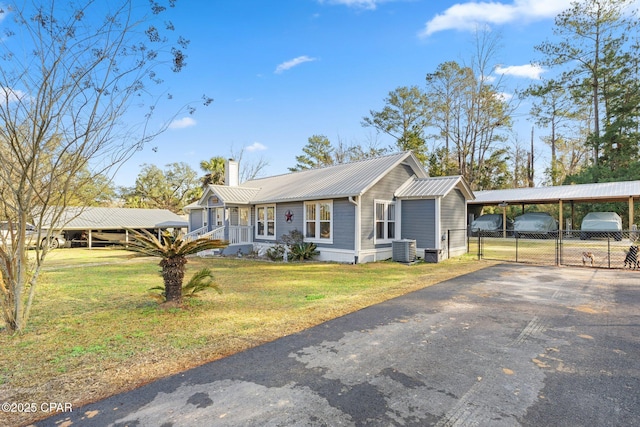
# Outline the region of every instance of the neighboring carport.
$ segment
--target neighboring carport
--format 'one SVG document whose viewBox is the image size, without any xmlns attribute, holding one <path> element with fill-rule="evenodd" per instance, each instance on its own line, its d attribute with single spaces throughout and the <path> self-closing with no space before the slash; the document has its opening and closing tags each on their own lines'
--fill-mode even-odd
<svg viewBox="0 0 640 427">
<path fill-rule="evenodd" d="M 180 216 L 166 209 L 117 208 L 97 207 L 68 207 L 63 211 L 59 221 L 54 228 L 61 230 L 67 236 L 72 237 L 67 239 L 70 242 L 86 244 L 90 248 L 92 247 L 96 236 L 98 232 L 103 232 L 108 236 L 114 236 L 102 242 L 120 244 L 128 242 L 129 236 L 128 229 L 141 229 L 152 230 L 159 234 L 163 230 L 170 228 L 188 228 L 188 222 Z M 44 227 L 51 227 L 45 223 Z"/>
<path fill-rule="evenodd" d="M 624 202 L 628 203 L 628 228 L 632 230 L 634 222 L 634 205 L 640 201 L 640 181 L 625 181 L 623 182 L 614 182 L 570 185 L 547 187 L 523 188 L 500 190 L 474 191 L 476 198 L 467 202 L 469 212 L 473 211 L 475 206 L 476 212 L 480 212 L 483 206 L 499 206 L 503 208 L 503 215 L 507 205 L 521 205 L 523 212 L 526 205 L 539 204 L 558 204 L 560 214 L 558 219 L 560 230 L 564 230 L 563 207 L 566 203 L 570 203 L 572 224 L 574 224 L 574 203 L 593 203 Z"/>
</svg>

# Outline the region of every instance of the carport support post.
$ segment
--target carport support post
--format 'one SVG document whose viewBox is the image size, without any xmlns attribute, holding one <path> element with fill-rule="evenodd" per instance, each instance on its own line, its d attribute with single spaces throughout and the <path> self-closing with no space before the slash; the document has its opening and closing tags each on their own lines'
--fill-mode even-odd
<svg viewBox="0 0 640 427">
<path fill-rule="evenodd" d="M 503 217 L 503 238 L 507 239 L 506 238 L 506 205 L 502 207 L 503 213 L 502 211 Z"/>
<path fill-rule="evenodd" d="M 629 216 L 628 229 L 631 230 L 634 223 L 634 200 L 633 196 L 629 196 L 629 203 L 628 201 L 629 207 Z"/>
<path fill-rule="evenodd" d="M 561 198 L 559 201 L 559 234 L 561 235 L 563 231 L 563 202 Z"/>
</svg>

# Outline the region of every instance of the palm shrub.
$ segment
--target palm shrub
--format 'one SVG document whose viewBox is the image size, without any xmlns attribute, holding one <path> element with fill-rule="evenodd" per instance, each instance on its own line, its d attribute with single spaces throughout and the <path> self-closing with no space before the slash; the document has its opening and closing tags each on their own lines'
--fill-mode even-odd
<svg viewBox="0 0 640 427">
<path fill-rule="evenodd" d="M 281 243 L 271 248 L 267 252 L 268 257 L 273 260 L 282 260 L 285 251 L 287 251 L 288 259 L 294 261 L 308 260 L 318 255 L 317 246 L 315 243 L 308 242 L 304 242 L 304 234 L 295 228 L 287 234 L 282 235 L 280 239 Z"/>
<path fill-rule="evenodd" d="M 160 238 L 146 230 L 136 230 L 128 229 L 132 236 L 127 249 L 151 256 L 161 258 L 159 265 L 162 269 L 161 273 L 163 278 L 165 303 L 182 304 L 183 284 L 187 260 L 187 256 L 206 250 L 226 247 L 229 244 L 225 241 L 202 238 L 198 239 L 187 239 L 183 233 L 178 230 L 172 232 L 166 231 L 162 233 Z"/>
<path fill-rule="evenodd" d="M 191 278 L 187 284 L 182 287 L 182 297 L 195 297 L 198 293 L 207 289 L 212 289 L 221 295 L 222 291 L 217 283 L 215 283 L 213 274 L 209 268 L 204 268 L 197 271 Z M 157 286 L 150 289 L 152 291 L 160 291 L 160 294 L 153 294 L 158 297 L 164 302 L 166 299 L 166 291 L 165 286 Z"/>
<path fill-rule="evenodd" d="M 309 242 L 301 242 L 293 244 L 290 248 L 290 260 L 309 260 L 313 258 L 319 254 L 316 244 Z"/>
</svg>

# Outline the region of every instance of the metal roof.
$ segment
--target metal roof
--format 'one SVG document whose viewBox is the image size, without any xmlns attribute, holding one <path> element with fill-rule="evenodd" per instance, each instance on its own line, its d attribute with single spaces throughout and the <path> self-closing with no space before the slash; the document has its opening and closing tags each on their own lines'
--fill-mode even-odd
<svg viewBox="0 0 640 427">
<path fill-rule="evenodd" d="M 261 189 L 253 202 L 257 203 L 308 200 L 327 198 L 335 198 L 362 195 L 393 168 L 405 161 L 409 162 L 415 172 L 423 177 L 428 175 L 411 152 L 405 152 L 391 155 L 317 169 L 308 170 L 246 182 L 242 186 Z"/>
<path fill-rule="evenodd" d="M 427 178 L 426 172 L 411 152 L 405 152 L 396 154 L 349 163 L 336 165 L 317 169 L 312 169 L 248 181 L 236 187 L 222 186 L 209 186 L 199 204 L 203 206 L 210 191 L 216 194 L 226 203 L 238 203 L 242 204 L 271 203 L 306 200 L 313 200 L 357 196 L 364 193 L 395 167 L 403 163 L 410 165 L 416 175 L 422 178 Z"/>
<path fill-rule="evenodd" d="M 603 202 L 610 201 L 627 201 L 631 196 L 635 199 L 640 198 L 640 181 L 625 181 L 621 182 L 612 182 L 568 185 L 549 187 L 520 188 L 514 189 L 479 191 L 475 192 L 476 199 L 468 204 L 498 204 L 503 202 L 510 203 L 526 203 L 533 204 L 554 203 L 560 200 L 567 201 L 599 201 Z"/>
<path fill-rule="evenodd" d="M 203 200 L 207 198 L 209 192 L 213 192 L 226 203 L 237 204 L 249 204 L 256 196 L 260 192 L 260 188 L 250 188 L 241 186 L 210 185 L 203 196 Z"/>
<path fill-rule="evenodd" d="M 448 177 L 416 178 L 411 179 L 396 191 L 395 197 L 410 199 L 415 198 L 444 197 L 455 188 L 460 189 L 467 200 L 473 199 L 474 195 L 464 179 L 460 176 L 450 176 Z"/>
<path fill-rule="evenodd" d="M 60 220 L 57 224 L 65 224 L 61 228 L 68 230 L 79 230 L 98 229 L 102 230 L 132 228 L 138 229 L 169 228 L 184 228 L 188 226 L 188 222 L 180 216 L 166 209 L 111 208 L 99 207 L 68 207 L 63 212 Z"/>
</svg>

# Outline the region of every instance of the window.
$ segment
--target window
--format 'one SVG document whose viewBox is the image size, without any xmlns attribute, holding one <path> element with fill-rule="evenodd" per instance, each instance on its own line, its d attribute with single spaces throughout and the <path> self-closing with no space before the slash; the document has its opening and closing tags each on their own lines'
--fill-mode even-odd
<svg viewBox="0 0 640 427">
<path fill-rule="evenodd" d="M 256 237 L 259 237 L 267 239 L 275 239 L 275 205 L 267 205 L 263 206 L 256 206 Z"/>
<path fill-rule="evenodd" d="M 232 207 L 230 210 L 230 216 L 229 220 L 231 226 L 249 226 L 250 212 L 249 208 L 245 207 Z"/>
<path fill-rule="evenodd" d="M 249 212 L 249 208 L 243 207 L 239 209 L 239 225 L 242 226 L 248 226 L 249 224 L 249 217 L 250 213 Z"/>
<path fill-rule="evenodd" d="M 378 242 L 395 240 L 396 230 L 396 207 L 395 202 L 387 201 L 375 201 L 375 240 Z"/>
<path fill-rule="evenodd" d="M 309 241 L 326 242 L 332 243 L 333 234 L 332 230 L 333 226 L 332 217 L 333 217 L 332 210 L 332 201 L 315 201 L 313 202 L 305 202 L 304 218 L 305 228 L 305 240 Z"/>
</svg>

